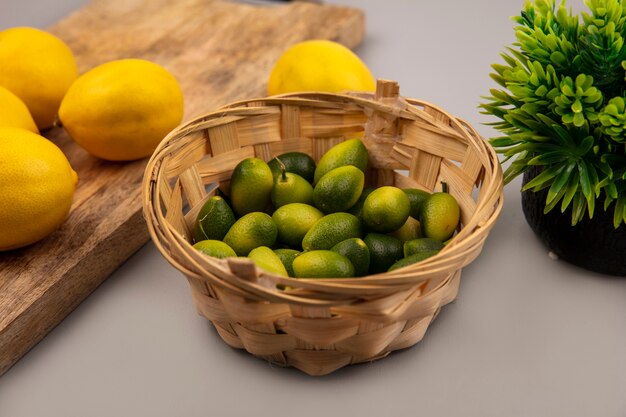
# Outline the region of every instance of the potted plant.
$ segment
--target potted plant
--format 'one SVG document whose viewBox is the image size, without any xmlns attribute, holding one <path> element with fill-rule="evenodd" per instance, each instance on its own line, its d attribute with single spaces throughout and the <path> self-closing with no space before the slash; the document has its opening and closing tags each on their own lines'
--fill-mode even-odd
<svg viewBox="0 0 626 417">
<path fill-rule="evenodd" d="M 503 135 L 490 141 L 503 158 L 506 183 L 523 173 L 522 204 L 525 216 L 531 227 L 556 255 L 570 262 L 591 270 L 617 275 L 626 275 L 626 137 L 626 5 L 617 0 L 585 0 L 588 11 L 576 14 L 566 8 L 565 0 L 556 5 L 555 0 L 537 0 L 526 3 L 520 15 L 514 18 L 516 41 L 502 55 L 503 63 L 494 64 L 491 76 L 500 88 L 493 88 L 480 106 L 483 113 L 495 116 L 498 120 L 490 124 Z"/>
</svg>

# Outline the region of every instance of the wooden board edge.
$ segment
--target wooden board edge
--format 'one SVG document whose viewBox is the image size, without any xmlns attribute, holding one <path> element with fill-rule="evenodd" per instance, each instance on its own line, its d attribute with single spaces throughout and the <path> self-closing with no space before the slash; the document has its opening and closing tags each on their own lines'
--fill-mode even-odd
<svg viewBox="0 0 626 417">
<path fill-rule="evenodd" d="M 40 341 L 69 314 L 110 275 L 147 242 L 149 237 L 141 209 L 106 239 L 102 241 L 92 249 L 91 254 L 73 267 L 30 308 L 7 325 L 4 329 L 0 329 L 0 376 L 8 370 Z M 59 303 L 60 299 L 70 300 L 65 303 Z M 96 258 L 100 262 L 93 262 Z"/>
</svg>

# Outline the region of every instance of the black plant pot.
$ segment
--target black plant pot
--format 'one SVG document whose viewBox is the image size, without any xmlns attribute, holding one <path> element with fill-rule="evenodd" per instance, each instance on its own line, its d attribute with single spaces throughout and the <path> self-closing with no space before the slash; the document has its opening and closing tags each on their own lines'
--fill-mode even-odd
<svg viewBox="0 0 626 417">
<path fill-rule="evenodd" d="M 602 202 L 597 203 L 593 219 L 586 217 L 575 226 L 571 226 L 571 212 L 569 208 L 562 214 L 558 206 L 547 214 L 543 213 L 547 193 L 546 189 L 539 192 L 526 191 L 522 193 L 522 206 L 525 217 L 529 225 L 542 242 L 561 259 L 585 269 L 606 274 L 621 276 L 626 276 L 626 227 L 622 224 L 616 230 L 613 225 L 613 204 L 604 212 Z M 539 170 L 533 167 L 524 173 L 523 184 L 527 183 L 538 174 Z"/>
</svg>

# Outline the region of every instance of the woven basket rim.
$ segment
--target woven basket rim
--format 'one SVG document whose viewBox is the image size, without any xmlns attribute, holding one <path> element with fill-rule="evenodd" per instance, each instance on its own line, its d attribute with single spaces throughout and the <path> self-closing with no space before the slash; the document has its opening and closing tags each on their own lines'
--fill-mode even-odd
<svg viewBox="0 0 626 417">
<path fill-rule="evenodd" d="M 143 184 L 143 204 L 144 214 L 152 240 L 168 262 L 188 276 L 203 280 L 210 274 L 212 280 L 224 287 L 247 296 L 272 301 L 312 305 L 331 305 L 342 300 L 341 294 L 345 294 L 347 300 L 356 293 L 362 295 L 397 291 L 414 286 L 427 279 L 448 273 L 451 261 L 458 262 L 462 267 L 474 259 L 464 259 L 465 253 L 474 248 L 482 246 L 488 233 L 494 225 L 501 211 L 503 203 L 503 179 L 501 167 L 495 151 L 474 129 L 470 124 L 451 115 L 439 107 L 422 100 L 400 97 L 397 103 L 384 103 L 377 100 L 373 93 L 353 93 L 302 92 L 236 101 L 195 117 L 171 131 L 158 146 L 146 166 Z M 407 120 L 421 120 L 432 121 L 432 116 L 419 107 L 429 107 L 448 117 L 451 130 L 468 132 L 463 137 L 480 158 L 485 171 L 480 188 L 489 187 L 476 198 L 476 212 L 443 250 L 436 255 L 421 262 L 395 271 L 355 278 L 298 279 L 278 276 L 259 269 L 257 280 L 244 279 L 231 273 L 232 267 L 249 265 L 253 262 L 239 259 L 220 260 L 196 259 L 189 262 L 196 270 L 189 269 L 172 256 L 164 242 L 173 242 L 184 247 L 185 251 L 197 251 L 178 233 L 170 227 L 156 228 L 165 221 L 165 217 L 154 205 L 157 195 L 158 178 L 162 168 L 163 159 L 176 152 L 178 142 L 184 139 L 187 134 L 202 125 L 227 117 L 245 117 L 251 110 L 245 105 L 261 101 L 267 106 L 282 104 L 324 105 L 328 103 L 337 103 L 339 107 L 348 103 L 377 111 L 389 112 Z M 296 283 L 305 290 L 289 292 L 276 290 L 276 284 L 289 285 Z M 318 291 L 338 294 L 337 299 L 321 299 L 314 294 Z M 488 215 L 477 215 L 486 210 Z"/>
</svg>

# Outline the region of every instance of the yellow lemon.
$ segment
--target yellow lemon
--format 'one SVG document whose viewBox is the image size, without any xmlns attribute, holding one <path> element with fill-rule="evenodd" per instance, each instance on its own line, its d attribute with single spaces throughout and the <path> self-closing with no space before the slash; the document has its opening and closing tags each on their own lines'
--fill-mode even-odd
<svg viewBox="0 0 626 417">
<path fill-rule="evenodd" d="M 78 75 L 77 68 L 72 52 L 61 40 L 49 33 L 33 28 L 19 27 L 0 31 L 0 84 L 8 89 L 20 98 L 28 108 L 39 129 L 44 129 L 53 125 L 61 101 L 68 88 Z"/>
<path fill-rule="evenodd" d="M 135 59 L 123 59 L 102 64 L 79 77 L 71 86 L 61 104 L 59 111 L 59 118 L 70 135 L 76 142 L 94 156 L 108 160 L 123 161 L 139 159 L 150 155 L 165 135 L 181 122 L 183 115 L 183 95 L 177 80 L 166 70 L 157 64 L 145 60 Z"/>
<path fill-rule="evenodd" d="M 34 133 L 40 133 L 26 105 L 15 94 L 0 85 L 0 110 L 0 126 L 9 126 L 22 128 L 30 131 Z"/>
<path fill-rule="evenodd" d="M 31 244 L 49 235 L 63 223 L 70 209 L 77 180 L 77 176 L 63 153 L 55 144 L 43 137 L 24 129 L 11 127 L 0 127 L 0 251 L 14 249 Z"/>
<path fill-rule="evenodd" d="M 268 91 L 270 95 L 304 91 L 337 92 L 346 90 L 355 91 L 375 91 L 375 81 L 370 71 L 360 58 L 349 49 L 338 43 L 326 40 L 311 40 L 296 44 L 288 49 L 277 61 L 271 72 L 268 83 Z"/>
</svg>

